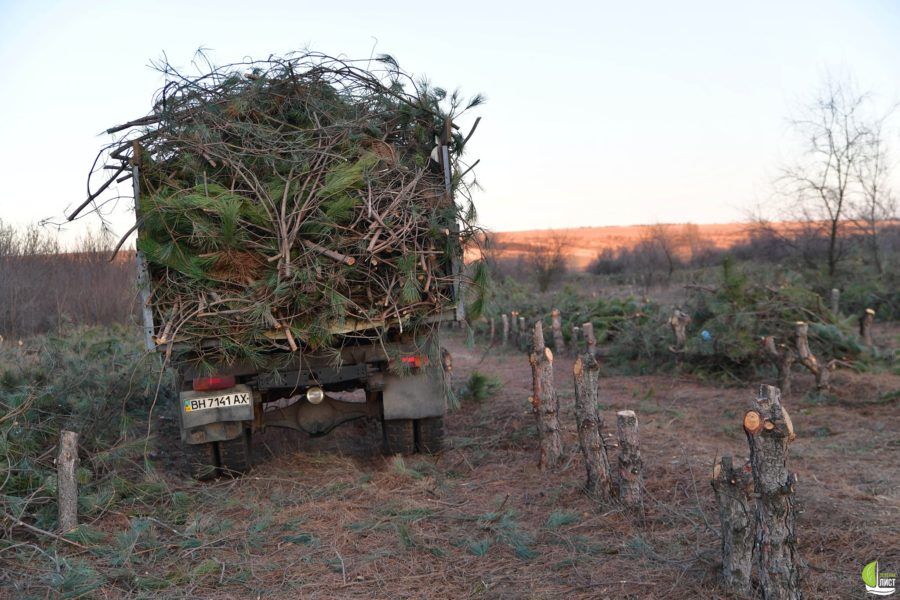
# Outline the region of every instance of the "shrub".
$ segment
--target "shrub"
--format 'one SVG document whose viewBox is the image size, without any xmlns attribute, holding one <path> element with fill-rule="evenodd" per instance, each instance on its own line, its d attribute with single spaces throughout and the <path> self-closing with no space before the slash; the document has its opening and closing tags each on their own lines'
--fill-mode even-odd
<svg viewBox="0 0 900 600">
<path fill-rule="evenodd" d="M 498 379 L 475 370 L 472 372 L 460 393 L 460 398 L 477 402 L 482 402 L 490 398 L 502 387 L 502 382 Z"/>
</svg>

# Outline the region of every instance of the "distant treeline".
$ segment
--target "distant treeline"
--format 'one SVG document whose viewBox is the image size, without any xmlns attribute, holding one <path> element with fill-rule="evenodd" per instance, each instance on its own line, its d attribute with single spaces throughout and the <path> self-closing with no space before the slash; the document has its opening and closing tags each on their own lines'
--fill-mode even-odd
<svg viewBox="0 0 900 600">
<path fill-rule="evenodd" d="M 723 265 L 726 260 L 752 270 L 756 269 L 761 279 L 770 279 L 779 273 L 783 281 L 793 278 L 801 285 L 827 299 L 833 287 L 841 291 L 841 310 L 847 314 L 856 314 L 867 308 L 876 309 L 879 319 L 900 320 L 900 221 L 881 222 L 874 234 L 869 230 L 852 231 L 836 239 L 837 268 L 833 276 L 829 276 L 827 258 L 831 251 L 831 239 L 821 227 L 785 229 L 761 224 L 750 231 L 746 241 L 727 248 L 718 248 L 709 243 L 692 241 L 679 233 L 682 229 L 669 226 L 658 226 L 634 247 L 601 252 L 588 269 L 592 273 L 647 287 L 689 281 L 697 275 L 692 270 Z"/>
<path fill-rule="evenodd" d="M 0 335 L 8 340 L 33 334 L 57 331 L 62 324 L 72 322 L 80 324 L 107 325 L 132 321 L 136 312 L 136 297 L 134 253 L 122 251 L 111 261 L 112 245 L 98 236 L 89 235 L 81 239 L 73 251 L 63 251 L 54 235 L 33 226 L 21 232 L 0 222 Z"/>
<path fill-rule="evenodd" d="M 806 273 L 809 287 L 826 296 L 830 287 L 838 287 L 848 311 L 870 306 L 878 309 L 880 318 L 900 319 L 900 221 L 883 222 L 876 237 L 861 231 L 840 238 L 841 277 L 833 281 L 819 276 L 829 240 L 819 229 L 789 229 L 761 225 L 750 229 L 746 241 L 727 248 L 717 248 L 712 241 L 702 237 L 694 225 L 658 225 L 650 228 L 642 240 L 632 247 L 601 251 L 587 271 L 647 287 L 669 284 L 676 272 L 721 265 L 728 256 L 735 262 L 799 270 Z M 18 231 L 0 222 L 0 336 L 9 339 L 58 330 L 65 323 L 104 325 L 137 322 L 139 316 L 133 251 L 120 251 L 111 262 L 112 244 L 96 235 L 83 237 L 73 250 L 63 251 L 54 235 L 35 227 Z M 484 252 L 495 273 L 522 281 L 534 279 L 543 291 L 564 274 L 566 237 L 563 233 L 513 258 L 504 258 L 501 252 Z"/>
<path fill-rule="evenodd" d="M 784 229 L 764 224 L 749 228 L 747 240 L 727 248 L 716 247 L 710 242 L 697 238 L 690 228 L 665 225 L 654 226 L 644 238 L 632 248 L 607 249 L 599 253 L 588 269 L 591 273 L 608 275 L 627 273 L 659 280 L 669 277 L 675 270 L 719 265 L 727 255 L 737 261 L 749 261 L 771 263 L 791 263 L 791 266 L 814 268 L 821 264 L 822 258 L 827 252 L 830 241 L 820 227 Z M 882 223 L 876 238 L 865 232 L 847 234 L 839 240 L 841 261 L 849 265 L 862 263 L 882 273 L 890 266 L 891 259 L 900 254 L 900 221 Z"/>
</svg>

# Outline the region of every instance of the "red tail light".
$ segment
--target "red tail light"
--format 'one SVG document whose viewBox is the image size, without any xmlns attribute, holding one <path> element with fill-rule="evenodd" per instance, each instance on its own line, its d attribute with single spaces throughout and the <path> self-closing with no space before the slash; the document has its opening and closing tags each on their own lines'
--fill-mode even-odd
<svg viewBox="0 0 900 600">
<path fill-rule="evenodd" d="M 209 391 L 226 389 L 232 387 L 236 384 L 236 378 L 233 376 L 211 376 L 209 377 L 198 377 L 193 380 L 192 385 L 194 391 Z"/>
<path fill-rule="evenodd" d="M 401 361 L 402 363 L 414 368 L 420 368 L 423 366 L 428 364 L 428 357 L 424 355 L 412 355 L 408 356 L 401 356 Z"/>
</svg>

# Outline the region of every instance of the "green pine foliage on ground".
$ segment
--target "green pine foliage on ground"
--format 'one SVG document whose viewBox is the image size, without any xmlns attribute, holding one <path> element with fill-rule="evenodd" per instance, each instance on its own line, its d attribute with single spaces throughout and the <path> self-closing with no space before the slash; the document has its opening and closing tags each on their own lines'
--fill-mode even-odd
<svg viewBox="0 0 900 600">
<path fill-rule="evenodd" d="M 570 282 L 554 294 L 538 294 L 516 280 L 500 278 L 494 297 L 503 299 L 503 306 L 495 301 L 487 312 L 498 327 L 500 313 L 516 310 L 525 317 L 529 332 L 536 319 L 543 320 L 546 345 L 553 347 L 549 313 L 555 308 L 560 310 L 563 321 L 562 330 L 566 343 L 571 343 L 572 327 L 591 322 L 607 368 L 627 373 L 645 373 L 680 371 L 729 382 L 743 384 L 772 374 L 773 367 L 762 351 L 762 337 L 772 335 L 776 342 L 793 346 L 797 321 L 808 322 L 810 348 L 822 363 L 836 358 L 843 366 L 862 371 L 893 362 L 891 351 L 863 347 L 857 332 L 859 315 L 831 312 L 825 299 L 812 289 L 801 273 L 787 272 L 772 276 L 760 272 L 748 263 L 736 264 L 727 257 L 721 266 L 705 273 L 703 285 L 687 285 L 682 301 L 677 304 L 600 294 L 587 295 Z M 692 317 L 687 329 L 687 343 L 682 353 L 671 352 L 675 337 L 668 323 L 675 307 Z M 479 326 L 483 330 L 488 326 L 483 321 Z"/>
<path fill-rule="evenodd" d="M 8 343 L 0 345 L 0 491 L 0 506 L 7 527 L 10 519 L 26 522 L 42 529 L 54 530 L 57 518 L 55 449 L 61 429 L 78 432 L 81 461 L 77 476 L 80 487 L 80 512 L 87 517 L 96 516 L 125 497 L 139 494 L 144 476 L 141 458 L 145 451 L 148 411 L 155 399 L 161 411 L 171 402 L 173 387 L 169 373 L 161 370 L 157 356 L 147 356 L 140 347 L 136 332 L 129 328 L 74 327 L 67 333 L 30 338 L 21 345 Z"/>
</svg>

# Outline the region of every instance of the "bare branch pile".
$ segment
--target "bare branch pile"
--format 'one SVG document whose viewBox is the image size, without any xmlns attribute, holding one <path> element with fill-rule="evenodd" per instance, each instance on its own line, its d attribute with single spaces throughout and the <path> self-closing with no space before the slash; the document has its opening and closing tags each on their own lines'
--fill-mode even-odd
<svg viewBox="0 0 900 600">
<path fill-rule="evenodd" d="M 474 236 L 473 213 L 462 155 L 468 138 L 453 120 L 483 100 L 479 95 L 468 101 L 406 74 L 388 55 L 368 61 L 343 60 L 309 52 L 206 69 L 197 76 L 185 76 L 167 63 L 156 65 L 168 79 L 149 115 L 108 130 L 127 134 L 105 150 L 120 167 L 107 165 L 119 179 L 131 164 L 139 167 L 138 246 L 150 266 L 157 345 L 176 341 L 198 354 L 245 358 L 273 348 L 292 350 L 330 346 L 340 334 L 380 338 L 390 323 L 413 327 L 424 318 L 439 314 L 457 303 L 456 273 L 464 245 Z M 219 339 L 215 349 L 202 349 L 202 340 Z"/>
</svg>

